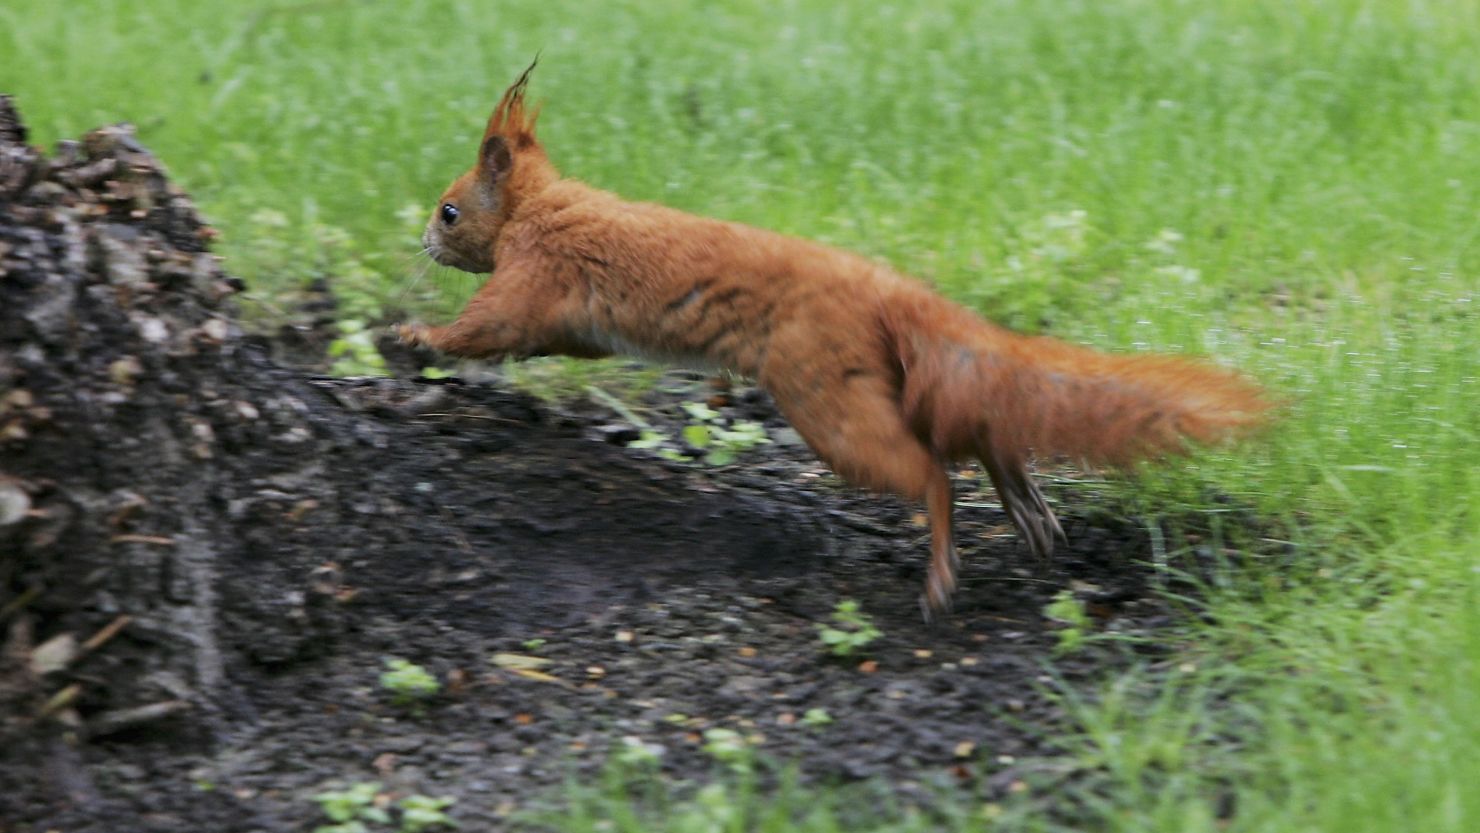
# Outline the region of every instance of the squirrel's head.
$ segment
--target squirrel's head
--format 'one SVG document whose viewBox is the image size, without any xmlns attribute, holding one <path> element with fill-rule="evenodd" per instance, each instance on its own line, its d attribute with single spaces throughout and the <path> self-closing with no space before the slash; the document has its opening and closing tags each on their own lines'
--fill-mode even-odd
<svg viewBox="0 0 1480 833">
<path fill-rule="evenodd" d="M 534 127 L 539 110 L 526 111 L 524 95 L 530 75 L 537 63 L 538 57 L 502 96 L 488 122 L 475 166 L 455 180 L 442 195 L 421 239 L 428 254 L 438 263 L 475 273 L 490 272 L 494 269 L 494 247 L 500 231 L 520 201 L 538 191 L 558 176 L 535 138 Z"/>
</svg>

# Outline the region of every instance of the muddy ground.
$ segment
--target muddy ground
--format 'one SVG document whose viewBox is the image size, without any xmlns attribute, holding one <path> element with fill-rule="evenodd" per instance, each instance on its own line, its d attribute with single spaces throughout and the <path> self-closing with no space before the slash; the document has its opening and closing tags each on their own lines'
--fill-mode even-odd
<svg viewBox="0 0 1480 833">
<path fill-rule="evenodd" d="M 1149 584 L 1147 538 L 1081 484 L 1050 484 L 1070 541 L 1049 564 L 1033 561 L 976 475 L 958 478 L 958 531 L 966 564 L 954 614 L 928 626 L 917 609 L 927 544 L 919 507 L 846 489 L 801 446 L 761 393 L 741 387 L 722 395 L 693 375 L 673 372 L 625 412 L 589 398 L 548 406 L 493 380 L 332 379 L 282 365 L 271 340 L 242 333 L 231 308 L 236 284 L 207 251 L 211 232 L 127 130 L 105 129 L 48 157 L 25 145 L 23 128 L 0 98 L 0 565 L 0 831 L 305 831 L 324 821 L 311 796 L 356 782 L 379 781 L 387 794 L 451 795 L 462 830 L 505 829 L 529 810 L 558 801 L 566 778 L 594 779 L 612 757 L 642 743 L 670 782 L 699 783 L 726 769 L 704 750 L 706 729 L 733 728 L 768 761 L 791 762 L 808 781 L 869 782 L 899 801 L 929 804 L 942 788 L 990 800 L 1058 777 L 1035 767 L 1065 721 L 1044 690 L 1055 675 L 1070 686 L 1113 671 L 1133 648 L 1102 644 L 1055 659 L 1063 628 L 1044 609 L 1064 589 L 1086 605 L 1092 630 L 1148 635 L 1171 615 Z M 684 402 L 711 400 L 724 421 L 759 420 L 772 440 L 719 467 L 627 447 L 636 413 L 683 449 Z M 843 598 L 857 599 L 883 635 L 848 658 L 830 656 L 816 631 Z M 387 658 L 407 658 L 436 675 L 441 690 L 423 701 L 403 705 L 378 681 Z"/>
</svg>

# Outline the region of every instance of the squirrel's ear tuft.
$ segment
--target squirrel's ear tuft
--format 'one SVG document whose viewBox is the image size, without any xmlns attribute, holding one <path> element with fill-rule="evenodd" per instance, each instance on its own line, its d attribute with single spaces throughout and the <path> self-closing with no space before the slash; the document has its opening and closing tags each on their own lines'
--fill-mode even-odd
<svg viewBox="0 0 1480 833">
<path fill-rule="evenodd" d="M 499 134 L 519 148 L 535 145 L 534 124 L 538 114 L 538 107 L 531 111 L 526 108 L 525 95 L 530 76 L 538 61 L 537 57 L 506 91 L 491 115 L 485 133 L 485 139 Z"/>
<path fill-rule="evenodd" d="M 512 158 L 508 143 L 501 135 L 491 135 L 485 139 L 480 151 L 479 168 L 487 180 L 494 182 L 501 180 L 508 174 L 512 166 Z"/>
</svg>

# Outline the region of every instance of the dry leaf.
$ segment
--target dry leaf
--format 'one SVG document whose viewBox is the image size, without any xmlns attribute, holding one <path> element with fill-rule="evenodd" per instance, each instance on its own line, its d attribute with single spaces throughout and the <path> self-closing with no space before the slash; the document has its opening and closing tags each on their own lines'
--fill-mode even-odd
<svg viewBox="0 0 1480 833">
<path fill-rule="evenodd" d="M 63 633 L 48 640 L 35 648 L 30 655 L 30 666 L 32 673 L 39 676 L 61 670 L 71 664 L 78 654 L 78 646 L 75 637 L 69 633 Z"/>
<path fill-rule="evenodd" d="M 497 667 L 512 669 L 535 669 L 547 667 L 552 664 L 552 660 L 540 657 L 510 653 L 497 653 L 492 656 L 492 661 Z"/>
</svg>

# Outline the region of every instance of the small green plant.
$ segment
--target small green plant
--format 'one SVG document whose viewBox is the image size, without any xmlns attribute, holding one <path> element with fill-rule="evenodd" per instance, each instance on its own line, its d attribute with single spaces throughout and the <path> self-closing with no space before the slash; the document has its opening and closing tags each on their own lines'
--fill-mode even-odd
<svg viewBox="0 0 1480 833">
<path fill-rule="evenodd" d="M 744 825 L 746 813 L 735 790 L 719 783 L 712 783 L 700 788 L 690 801 L 684 802 L 674 809 L 672 831 L 724 831 L 745 829 Z"/>
<path fill-rule="evenodd" d="M 401 799 L 397 804 L 401 815 L 400 833 L 417 833 L 437 826 L 456 827 L 456 822 L 445 814 L 444 810 L 457 800 L 449 795 L 435 798 L 418 794 L 414 794 Z"/>
<path fill-rule="evenodd" d="M 360 782 L 339 791 L 326 791 L 313 796 L 323 814 L 335 823 L 316 827 L 313 833 L 369 833 L 372 828 L 366 825 L 387 826 L 395 823 L 390 813 L 376 802 L 382 785 L 377 782 Z M 399 833 L 418 833 L 438 826 L 455 827 L 457 823 L 445 813 L 445 809 L 454 803 L 456 799 L 448 796 L 434 798 L 417 793 L 403 798 L 396 805 L 399 812 Z"/>
<path fill-rule="evenodd" d="M 341 335 L 330 343 L 328 350 L 329 357 L 335 360 L 330 369 L 331 373 L 338 376 L 388 376 L 385 360 L 375 345 L 373 336 L 362 320 L 352 319 L 337 322 Z"/>
<path fill-rule="evenodd" d="M 800 722 L 804 725 L 813 728 L 822 728 L 834 722 L 834 719 L 826 709 L 819 707 L 814 707 L 806 710 L 802 717 Z"/>
<path fill-rule="evenodd" d="M 647 743 L 642 738 L 635 736 L 626 736 L 621 739 L 621 745 L 614 751 L 613 759 L 620 765 L 633 768 L 643 768 L 656 765 L 664 753 L 664 748 L 660 745 Z"/>
<path fill-rule="evenodd" d="M 547 642 L 545 638 L 536 637 L 524 640 L 521 644 L 524 649 L 528 651 L 533 652 L 540 650 Z"/>
<path fill-rule="evenodd" d="M 734 461 L 737 455 L 758 445 L 771 442 L 762 423 L 746 420 L 736 420 L 727 425 L 722 415 L 703 403 L 693 402 L 682 405 L 693 421 L 683 429 L 683 438 L 690 445 L 705 452 L 704 461 L 710 465 L 726 465 Z"/>
<path fill-rule="evenodd" d="M 1086 640 L 1092 624 L 1082 602 L 1076 598 L 1071 590 L 1065 589 L 1058 592 L 1051 603 L 1045 606 L 1044 613 L 1046 617 L 1062 624 L 1058 632 L 1058 640 L 1054 651 L 1060 655 L 1071 653 L 1082 647 Z"/>
<path fill-rule="evenodd" d="M 762 423 L 745 420 L 738 420 L 727 423 L 723 415 L 703 403 L 691 402 L 681 405 L 692 421 L 682 429 L 682 438 L 691 447 L 703 452 L 703 461 L 710 465 L 726 465 L 734 461 L 738 454 L 759 445 L 771 442 Z M 622 412 L 641 429 L 640 437 L 625 444 L 630 448 L 655 450 L 660 457 L 672 460 L 686 460 L 688 456 L 672 446 L 672 437 L 646 422 L 638 419 L 624 408 Z"/>
<path fill-rule="evenodd" d="M 379 679 L 381 686 L 392 693 L 394 702 L 399 705 L 407 705 L 430 697 L 440 692 L 440 684 L 435 676 L 422 667 L 403 659 L 390 658 L 385 660 L 388 670 L 382 673 Z"/>
<path fill-rule="evenodd" d="M 378 782 L 360 782 L 340 791 L 326 791 L 313 796 L 322 811 L 334 824 L 317 826 L 313 833 L 366 833 L 366 821 L 378 824 L 389 824 L 392 820 L 387 812 L 374 803 L 381 786 Z"/>
<path fill-rule="evenodd" d="M 639 439 L 630 441 L 626 444 L 627 448 L 653 450 L 662 458 L 678 461 L 687 459 L 682 453 L 670 446 L 671 438 L 663 432 L 650 428 L 646 428 L 641 431 Z"/>
<path fill-rule="evenodd" d="M 754 763 L 754 753 L 750 743 L 740 732 L 723 727 L 707 729 L 703 734 L 705 741 L 703 750 L 717 761 L 724 764 L 737 774 L 745 774 L 750 772 Z"/>
<path fill-rule="evenodd" d="M 839 601 L 831 615 L 834 625 L 817 624 L 819 637 L 833 655 L 839 657 L 847 657 L 881 637 L 883 632 L 875 626 L 870 617 L 862 612 L 857 600 L 845 599 Z"/>
</svg>

